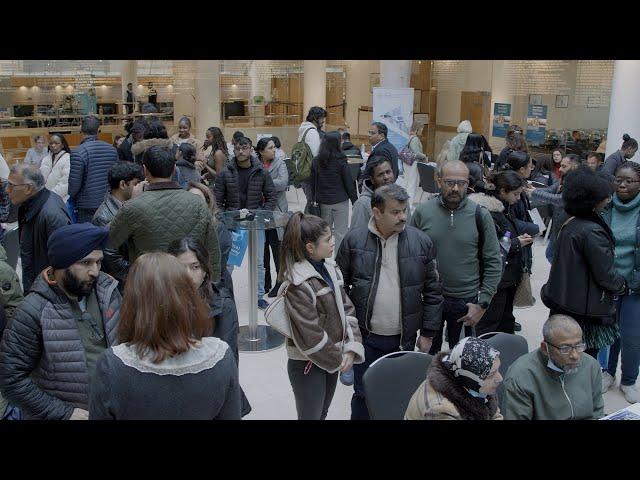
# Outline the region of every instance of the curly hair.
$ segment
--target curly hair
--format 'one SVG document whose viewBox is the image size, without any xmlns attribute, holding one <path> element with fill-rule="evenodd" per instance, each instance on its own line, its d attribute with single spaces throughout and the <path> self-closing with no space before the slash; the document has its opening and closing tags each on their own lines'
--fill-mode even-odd
<svg viewBox="0 0 640 480">
<path fill-rule="evenodd" d="M 613 195 L 614 191 L 613 183 L 608 175 L 604 173 L 594 171 L 583 165 L 568 173 L 563 182 L 563 189 L 562 196 L 565 206 L 565 211 L 570 215 L 583 218 L 593 215 L 594 207 L 607 198 Z"/>
</svg>

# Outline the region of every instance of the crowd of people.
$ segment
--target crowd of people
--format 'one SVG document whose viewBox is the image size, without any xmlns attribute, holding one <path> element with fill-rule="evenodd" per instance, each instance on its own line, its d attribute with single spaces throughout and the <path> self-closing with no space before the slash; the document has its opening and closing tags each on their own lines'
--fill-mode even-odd
<svg viewBox="0 0 640 480">
<path fill-rule="evenodd" d="M 374 121 L 369 130 L 370 153 L 354 146 L 347 131 L 324 131 L 327 110 L 312 106 L 300 128 L 289 159 L 277 137 L 262 137 L 255 143 L 239 130 L 227 144 L 220 127 L 207 128 L 203 142 L 194 136 L 189 118 L 180 118 L 177 133 L 170 138 L 161 120 L 140 119 L 126 125 L 127 133 L 110 144 L 98 139 L 99 121 L 92 115 L 82 119 L 82 144 L 71 150 L 62 132 L 39 138 L 23 163 L 12 165 L 0 188 L 0 220 L 6 222 L 16 209 L 20 242 L 21 282 L 0 246 L 0 415 L 6 419 L 240 419 L 251 411 L 250 400 L 240 387 L 238 341 L 239 324 L 229 258 L 233 242 L 223 212 L 266 210 L 288 215 L 286 227 L 258 231 L 256 304 L 269 315 L 269 298 L 282 298 L 291 332 L 286 339 L 287 370 L 299 419 L 326 419 L 338 381 L 352 386 L 351 419 L 370 419 L 363 377 L 372 364 L 388 354 L 417 350 L 434 356 L 424 380 L 409 402 L 405 419 L 597 419 L 604 415 L 603 393 L 612 387 L 621 356 L 621 390 L 629 403 L 640 402 L 636 381 L 640 363 L 640 166 L 631 160 L 639 145 L 626 134 L 620 150 L 603 161 L 596 151 L 581 157 L 559 151 L 532 158 L 520 126 L 511 127 L 499 156 L 465 119 L 436 162 L 439 193 L 417 205 L 418 163 L 430 160 L 422 152 L 421 123 L 412 124 L 406 146 L 400 151 L 389 141 L 387 125 Z M 533 241 L 549 229 L 546 256 L 552 267 L 540 297 L 550 311 L 538 349 L 520 357 L 501 375 L 501 352 L 480 336 L 491 332 L 519 332 L 513 305 L 532 306 Z M 291 184 L 302 187 L 307 199 L 303 211 L 290 213 L 286 192 Z M 535 208 L 544 221 L 535 221 Z"/>
</svg>

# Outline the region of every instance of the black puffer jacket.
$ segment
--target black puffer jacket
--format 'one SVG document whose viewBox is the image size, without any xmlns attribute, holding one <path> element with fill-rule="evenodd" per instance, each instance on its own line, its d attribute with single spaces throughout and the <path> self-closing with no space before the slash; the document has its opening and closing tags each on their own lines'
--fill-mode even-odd
<svg viewBox="0 0 640 480">
<path fill-rule="evenodd" d="M 19 207 L 18 214 L 20 245 L 20 254 L 22 265 L 22 280 L 24 294 L 28 293 L 32 283 L 38 274 L 49 265 L 47 242 L 52 232 L 58 228 L 71 223 L 65 203 L 60 196 L 44 188 L 40 192 Z"/>
<path fill-rule="evenodd" d="M 128 249 L 125 243 L 118 249 L 104 248 L 103 271 L 117 279 L 119 283 L 119 291 L 123 291 L 126 278 L 130 265 L 128 257 Z M 107 193 L 103 202 L 94 215 L 92 222 L 95 226 L 108 227 L 122 205 L 111 193 Z"/>
<path fill-rule="evenodd" d="M 84 349 L 77 325 L 77 319 L 65 294 L 57 287 L 49 285 L 42 274 L 34 282 L 32 291 L 16 309 L 14 316 L 6 330 L 0 344 L 0 390 L 9 403 L 18 407 L 31 419 L 65 420 L 70 417 L 74 408 L 88 409 L 90 379 L 88 373 Z M 120 316 L 121 297 L 116 287 L 117 281 L 104 273 L 100 273 L 96 285 L 97 298 L 102 313 L 107 346 L 116 345 L 116 331 Z"/>
<path fill-rule="evenodd" d="M 68 187 L 68 195 L 75 201 L 77 209 L 96 210 L 102 202 L 106 192 L 110 190 L 108 182 L 108 172 L 112 165 L 118 161 L 118 152 L 112 145 L 97 139 L 97 136 L 87 136 L 76 149 L 72 151 L 70 159 L 70 169 Z"/>
<path fill-rule="evenodd" d="M 353 205 L 358 199 L 355 184 L 355 179 L 352 178 L 345 155 L 333 160 L 329 161 L 326 167 L 319 163 L 318 157 L 314 158 L 312 163 L 310 184 L 312 195 L 318 203 L 322 204 L 331 205 L 337 204 L 350 199 Z"/>
<path fill-rule="evenodd" d="M 249 177 L 246 208 L 250 210 L 260 209 L 269 210 L 274 210 L 276 206 L 277 196 L 271 176 L 258 159 L 252 156 L 251 159 L 251 170 Z M 232 158 L 225 166 L 221 173 L 217 177 L 214 190 L 217 204 L 221 210 L 237 210 L 241 208 L 240 201 L 238 175 L 235 159 Z"/>
<path fill-rule="evenodd" d="M 517 284 L 520 282 L 524 265 L 524 250 L 521 246 L 519 241 L 516 237 L 521 234 L 517 225 L 511 208 L 496 197 L 480 193 L 470 194 L 468 199 L 488 209 L 494 221 L 497 236 L 500 240 L 508 230 L 511 234 L 511 247 L 507 257 L 505 266 L 500 284 L 498 285 L 498 289 L 506 288 Z"/>
<path fill-rule="evenodd" d="M 381 156 L 386 158 L 391 163 L 391 167 L 394 173 L 395 178 L 397 179 L 399 174 L 398 161 L 398 152 L 395 146 L 386 139 L 377 145 L 372 151 L 368 158 L 367 165 L 373 157 L 377 156 Z"/>
<path fill-rule="evenodd" d="M 610 319 L 615 312 L 614 295 L 621 291 L 625 282 L 623 277 L 617 273 L 614 267 L 614 238 L 610 229 L 599 215 L 594 214 L 587 218 L 570 217 L 561 229 L 555 242 L 555 253 L 548 281 L 542 288 L 541 295 L 544 304 L 550 309 L 596 319 Z"/>
<path fill-rule="evenodd" d="M 125 161 L 134 162 L 135 160 L 131 150 L 133 143 L 133 139 L 130 134 L 122 143 L 117 149 L 118 153 L 118 156 L 121 161 Z"/>
<path fill-rule="evenodd" d="M 442 287 L 436 267 L 436 251 L 431 239 L 419 229 L 407 225 L 398 237 L 398 264 L 401 292 L 401 315 L 402 327 L 400 347 L 404 350 L 414 350 L 418 329 L 424 337 L 433 337 L 439 331 L 442 321 Z M 375 297 L 377 291 L 381 265 L 381 248 L 380 239 L 366 227 L 359 227 L 348 232 L 341 243 L 336 260 L 343 274 L 345 289 L 356 310 L 356 315 L 361 331 L 369 331 Z"/>
</svg>

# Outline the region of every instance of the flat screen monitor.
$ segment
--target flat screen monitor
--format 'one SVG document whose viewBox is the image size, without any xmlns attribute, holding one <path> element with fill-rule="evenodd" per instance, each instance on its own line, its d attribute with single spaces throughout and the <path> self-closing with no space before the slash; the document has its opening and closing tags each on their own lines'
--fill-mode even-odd
<svg viewBox="0 0 640 480">
<path fill-rule="evenodd" d="M 26 117 L 33 116 L 34 110 L 34 106 L 32 105 L 14 105 L 14 116 L 17 117 Z"/>
<path fill-rule="evenodd" d="M 226 102 L 224 105 L 224 118 L 227 119 L 232 116 L 245 116 L 244 109 L 244 101 L 233 101 L 231 102 Z"/>
</svg>

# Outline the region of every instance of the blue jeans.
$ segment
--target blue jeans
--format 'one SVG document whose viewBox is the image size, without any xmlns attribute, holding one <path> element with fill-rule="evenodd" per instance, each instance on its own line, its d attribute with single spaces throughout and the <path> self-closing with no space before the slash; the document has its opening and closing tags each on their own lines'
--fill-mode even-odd
<svg viewBox="0 0 640 480">
<path fill-rule="evenodd" d="M 365 352 L 365 362 L 361 364 L 353 364 L 354 376 L 354 393 L 351 402 L 351 420 L 370 420 L 369 412 L 366 405 L 363 384 L 363 375 L 372 363 L 387 354 L 400 351 L 400 335 L 385 336 L 369 333 L 365 336 L 366 332 L 362 332 L 362 342 Z"/>
<path fill-rule="evenodd" d="M 549 262 L 551 264 L 553 260 L 554 253 L 553 248 L 553 236 L 549 235 L 547 246 L 545 252 L 545 256 Z"/>
<path fill-rule="evenodd" d="M 639 374 L 640 358 L 640 293 L 620 297 L 617 303 L 617 318 L 620 331 L 620 338 L 615 341 L 610 347 L 607 371 L 613 376 L 615 376 L 618 360 L 621 352 L 622 372 L 621 385 L 627 386 L 634 385 Z"/>
<path fill-rule="evenodd" d="M 456 298 L 444 296 L 442 319 L 442 326 L 434 339 L 429 353 L 433 355 L 437 354 L 441 349 L 443 341 L 444 326 L 446 321 L 448 341 L 450 349 L 457 343 L 458 343 L 462 328 L 462 323 L 456 321 L 468 313 L 467 303 L 477 303 L 478 299 L 477 296 L 466 298 Z M 471 327 L 465 327 L 465 336 L 469 336 L 473 333 Z"/>
</svg>

